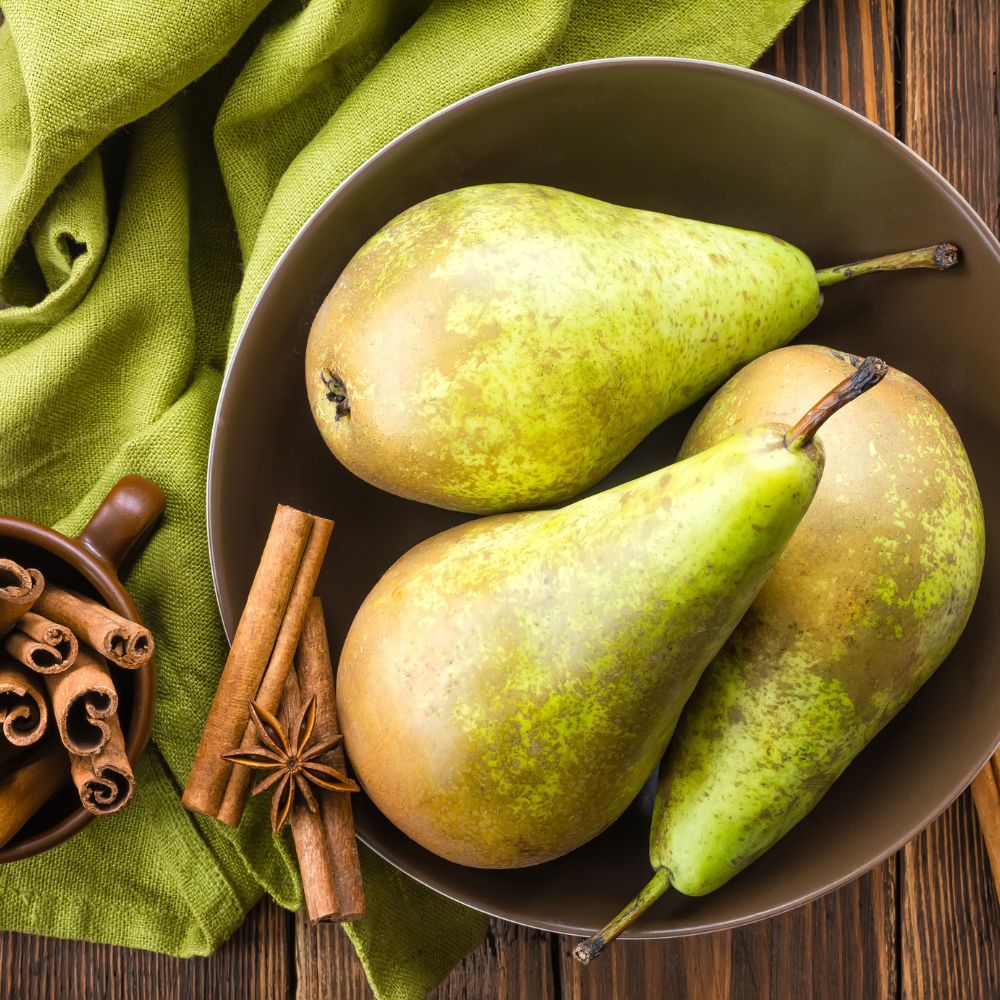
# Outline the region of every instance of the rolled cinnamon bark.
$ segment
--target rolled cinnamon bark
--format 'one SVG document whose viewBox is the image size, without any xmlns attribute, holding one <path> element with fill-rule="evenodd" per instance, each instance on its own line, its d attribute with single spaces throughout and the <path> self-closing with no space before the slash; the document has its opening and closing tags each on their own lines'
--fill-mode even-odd
<svg viewBox="0 0 1000 1000">
<path fill-rule="evenodd" d="M 64 673 L 43 675 L 49 692 L 60 738 L 68 751 L 81 756 L 92 756 L 104 748 L 112 734 L 112 719 L 116 717 L 118 696 L 104 658 L 89 646 L 81 644 L 76 662 Z"/>
<path fill-rule="evenodd" d="M 272 714 L 277 713 L 293 663 L 309 604 L 327 550 L 333 527 L 332 521 L 315 516 L 314 525 L 301 560 L 290 597 L 270 659 L 254 701 Z M 253 773 L 249 768 L 237 767 L 231 773 L 217 817 L 221 821 L 238 828 L 250 794 Z M 257 744 L 258 740 L 254 726 L 248 722 L 239 747 L 245 750 Z"/>
<path fill-rule="evenodd" d="M 46 585 L 35 603 L 34 610 L 43 616 L 70 629 L 77 637 L 117 665 L 127 669 L 137 669 L 148 663 L 154 653 L 154 641 L 148 629 L 117 614 L 94 600 L 50 583 Z"/>
<path fill-rule="evenodd" d="M 301 559 L 313 526 L 312 516 L 290 507 L 279 505 L 209 713 L 181 803 L 189 810 L 213 816 L 218 814 L 234 766 L 220 755 L 238 747 L 249 720 L 248 699 L 254 698 L 271 655 L 292 590 Z"/>
<path fill-rule="evenodd" d="M 36 569 L 25 569 L 13 561 L 5 558 L 0 560 L 0 637 L 4 636 L 13 629 L 19 618 L 25 613 L 31 610 L 45 586 L 44 576 Z"/>
<path fill-rule="evenodd" d="M 296 794 L 291 811 L 291 827 L 302 880 L 307 910 L 311 923 L 340 919 L 340 909 L 333 863 L 331 858 L 320 812 L 311 812 L 302 794 Z M 291 671 L 287 676 L 279 717 L 285 731 L 289 733 L 302 705 L 295 673 Z M 252 774 L 249 768 L 239 768 L 247 771 Z"/>
<path fill-rule="evenodd" d="M 7 657 L 0 662 L 0 715 L 4 735 L 11 745 L 22 747 L 36 743 L 42 738 L 48 723 L 48 708 L 45 697 L 37 678 L 32 676 L 22 665 Z"/>
<path fill-rule="evenodd" d="M 107 742 L 98 753 L 88 756 L 81 756 L 70 753 L 71 776 L 80 796 L 81 802 L 88 811 L 97 816 L 107 816 L 117 814 L 129 804 L 135 792 L 135 778 L 125 750 L 124 740 L 117 713 L 106 719 L 111 733 Z"/>
<path fill-rule="evenodd" d="M 69 668 L 75 661 L 78 654 L 79 644 L 73 632 L 67 627 L 49 620 L 33 611 L 22 616 L 17 623 L 16 630 L 10 635 L 15 635 L 19 632 L 23 633 L 33 640 L 55 650 L 60 656 L 59 666 L 43 670 L 39 665 L 25 664 L 40 672 L 61 672 Z"/>
<path fill-rule="evenodd" d="M 341 911 L 339 921 L 350 921 L 363 916 L 366 911 L 350 793 L 318 788 L 318 799 L 334 871 Z M 340 735 L 337 713 L 334 678 L 321 600 L 315 596 L 311 601 L 295 660 L 301 699 L 315 695 L 317 700 L 315 730 L 320 740 Z M 342 743 L 319 760 L 343 772 L 347 771 Z"/>
<path fill-rule="evenodd" d="M 3 640 L 6 651 L 16 660 L 36 673 L 58 673 L 67 668 L 63 664 L 61 654 L 53 647 L 35 640 L 18 629 L 14 629 Z"/>
<path fill-rule="evenodd" d="M 33 753 L 23 765 L 0 781 L 0 846 L 5 845 L 44 804 L 68 782 L 70 775 L 69 756 L 55 735 L 51 734 Z"/>
</svg>

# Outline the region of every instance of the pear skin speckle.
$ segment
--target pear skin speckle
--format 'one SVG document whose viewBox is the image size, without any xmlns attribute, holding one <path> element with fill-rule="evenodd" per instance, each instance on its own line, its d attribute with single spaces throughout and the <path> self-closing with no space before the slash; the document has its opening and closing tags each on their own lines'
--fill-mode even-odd
<svg viewBox="0 0 1000 1000">
<path fill-rule="evenodd" d="M 985 547 L 983 512 L 973 472 L 956 429 L 939 403 L 915 380 L 891 368 L 883 382 L 832 417 L 820 432 L 827 454 L 827 470 L 812 505 L 746 615 L 708 669 L 686 707 L 661 769 L 650 854 L 654 868 L 669 867 L 675 887 L 694 896 L 712 891 L 750 863 L 810 811 L 853 758 L 906 703 L 949 654 L 970 616 L 982 573 Z M 748 365 L 714 395 L 691 428 L 680 454 L 694 456 L 750 422 L 787 419 L 853 369 L 848 354 L 804 344 L 776 351 Z"/>
<path fill-rule="evenodd" d="M 819 313 L 820 295 L 813 267 L 802 251 L 766 235 L 626 208 L 550 188 L 520 183 L 471 187 L 437 196 L 406 210 L 375 235 L 348 264 L 316 316 L 307 345 L 306 380 L 312 411 L 324 439 L 339 460 L 364 480 L 403 497 L 479 514 L 542 505 L 570 498 L 601 479 L 657 425 L 718 385 L 747 361 L 790 340 Z M 327 389 L 333 375 L 342 381 L 349 399 L 349 416 Z"/>
<path fill-rule="evenodd" d="M 356 774 L 378 808 L 412 839 L 449 860 L 481 867 L 522 867 L 559 856 L 596 836 L 626 809 L 662 755 L 681 710 L 704 668 L 736 625 L 782 551 L 814 493 L 823 465 L 822 447 L 815 443 L 799 451 L 784 447 L 784 424 L 756 427 L 689 460 L 557 510 L 498 515 L 454 528 L 421 543 L 391 567 L 363 604 L 345 641 L 338 673 L 338 705 L 347 749 Z"/>
</svg>

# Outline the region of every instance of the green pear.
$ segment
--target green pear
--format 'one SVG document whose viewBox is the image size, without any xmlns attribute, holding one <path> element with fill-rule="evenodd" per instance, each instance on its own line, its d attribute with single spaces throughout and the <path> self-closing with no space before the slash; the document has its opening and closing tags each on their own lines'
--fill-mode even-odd
<svg viewBox="0 0 1000 1000">
<path fill-rule="evenodd" d="M 389 569 L 362 605 L 345 641 L 338 672 L 338 701 L 346 747 L 356 774 L 376 806 L 410 838 L 450 861 L 481 867 L 523 867 L 559 856 L 590 840 L 614 821 L 634 798 L 662 754 L 695 683 L 754 598 L 806 510 L 822 474 L 823 456 L 812 419 L 798 425 L 768 424 L 749 429 L 690 459 L 558 510 L 497 515 L 451 529 L 416 546 Z"/>
<path fill-rule="evenodd" d="M 374 236 L 349 263 L 315 317 L 306 351 L 306 380 L 312 413 L 328 446 L 344 465 L 363 479 L 397 495 L 456 510 L 485 514 L 554 503 L 573 497 L 602 478 L 656 426 L 717 386 L 750 360 L 788 342 L 818 314 L 822 286 L 874 269 L 946 265 L 954 260 L 954 248 L 944 246 L 817 273 L 805 253 L 773 236 L 622 207 L 556 189 L 528 184 L 493 184 L 463 189 L 431 198 L 405 211 Z"/>
<path fill-rule="evenodd" d="M 984 520 L 976 481 L 957 431 L 941 405 L 916 381 L 891 367 L 878 389 L 831 419 L 822 431 L 827 458 L 826 473 L 809 510 L 749 610 L 706 671 L 685 709 L 660 769 L 650 844 L 654 880 L 601 934 L 578 947 L 577 955 L 586 962 L 671 885 L 689 895 L 703 895 L 721 886 L 780 839 L 813 808 L 851 761 L 907 702 L 951 651 L 971 614 L 984 563 Z M 708 454 L 726 437 L 761 421 L 788 419 L 823 383 L 854 371 L 860 359 L 827 348 L 803 345 L 772 352 L 743 369 L 710 400 L 691 428 L 680 455 Z"/>
</svg>

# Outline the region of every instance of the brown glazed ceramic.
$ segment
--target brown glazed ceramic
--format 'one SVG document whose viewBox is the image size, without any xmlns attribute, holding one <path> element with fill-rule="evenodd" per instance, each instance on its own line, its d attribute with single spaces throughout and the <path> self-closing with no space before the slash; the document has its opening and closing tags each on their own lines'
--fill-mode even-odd
<svg viewBox="0 0 1000 1000">
<path fill-rule="evenodd" d="M 778 79 L 726 66 L 666 59 L 622 59 L 563 67 L 513 80 L 454 105 L 397 139 L 350 177 L 307 223 L 273 272 L 244 328 L 219 404 L 210 463 L 208 510 L 213 570 L 224 623 L 232 636 L 277 502 L 289 503 L 337 521 L 318 592 L 323 598 L 335 658 L 360 602 L 390 564 L 416 542 L 466 518 L 381 492 L 348 473 L 327 451 L 309 413 L 302 357 L 312 316 L 344 266 L 364 241 L 404 208 L 439 192 L 482 182 L 517 181 L 547 184 L 621 204 L 767 232 L 804 248 L 819 268 L 950 239 L 962 248 L 961 264 L 952 270 L 871 276 L 827 289 L 823 312 L 799 339 L 865 355 L 874 353 L 925 384 L 952 414 L 971 456 L 986 509 L 988 552 L 979 600 L 959 646 L 917 696 L 854 762 L 817 808 L 774 848 L 717 892 L 695 899 L 670 891 L 637 922 L 630 936 L 661 937 L 715 930 L 752 921 L 795 906 L 858 876 L 909 840 L 961 792 L 1000 740 L 1000 616 L 995 613 L 1000 574 L 992 533 L 1000 515 L 1000 247 L 974 212 L 936 172 L 888 134 L 837 103 Z M 588 934 L 608 921 L 648 880 L 649 785 L 610 829 L 569 856 L 532 868 L 509 871 L 466 869 L 435 857 L 398 832 L 360 795 L 354 798 L 359 836 L 390 862 L 448 896 L 504 918 L 555 931 Z M 598 488 L 625 481 L 671 462 L 697 407 L 662 424 Z"/>
<path fill-rule="evenodd" d="M 155 484 L 138 475 L 127 475 L 114 486 L 79 536 L 71 539 L 50 528 L 12 517 L 0 517 L 0 555 L 40 570 L 48 579 L 99 599 L 122 617 L 141 623 L 139 612 L 117 575 L 128 555 L 136 553 L 150 534 L 165 506 L 165 496 Z M 0 851 L 0 864 L 35 856 L 67 840 L 95 818 L 81 806 L 75 788 L 71 785 L 52 799 Z M 135 765 L 148 740 L 152 724 L 156 687 L 154 662 L 132 672 L 108 663 L 119 695 L 119 714 L 129 759 Z"/>
</svg>

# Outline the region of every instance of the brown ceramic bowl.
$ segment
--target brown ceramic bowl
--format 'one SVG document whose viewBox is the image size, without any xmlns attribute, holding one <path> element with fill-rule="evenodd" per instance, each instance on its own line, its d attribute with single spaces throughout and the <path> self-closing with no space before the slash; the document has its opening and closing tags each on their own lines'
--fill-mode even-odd
<svg viewBox="0 0 1000 1000">
<path fill-rule="evenodd" d="M 115 485 L 79 536 L 71 539 L 52 529 L 14 517 L 0 517 L 0 556 L 40 570 L 46 579 L 98 599 L 122 616 L 141 624 L 140 614 L 118 577 L 119 567 L 141 547 L 164 509 L 165 495 L 152 482 L 136 475 L 128 475 Z M 39 854 L 67 840 L 95 818 L 81 806 L 75 788 L 71 785 L 52 798 L 0 851 L 0 863 L 17 861 Z M 126 752 L 134 766 L 148 740 L 152 724 L 155 696 L 155 669 L 152 661 L 134 672 L 109 665 L 119 698 L 119 718 L 126 737 Z"/>
<path fill-rule="evenodd" d="M 884 131 L 830 100 L 775 78 L 720 65 L 665 59 L 623 59 L 565 67 L 520 78 L 467 98 L 406 133 L 355 172 L 308 222 L 274 270 L 243 330 L 219 404 L 210 463 L 208 514 L 215 583 L 225 625 L 232 636 L 277 502 L 286 502 L 337 520 L 333 542 L 320 583 L 335 658 L 358 606 L 386 568 L 413 544 L 466 518 L 383 493 L 349 474 L 327 451 L 310 416 L 304 384 L 303 353 L 312 316 L 344 266 L 364 241 L 404 208 L 439 192 L 482 182 L 515 181 L 549 184 L 616 203 L 768 232 L 793 242 L 821 267 L 950 239 L 962 247 L 962 263 L 951 271 L 874 276 L 828 289 L 822 314 L 799 339 L 880 357 L 923 382 L 951 412 L 971 456 L 985 504 L 990 543 L 979 600 L 961 643 L 914 700 L 857 759 L 813 812 L 773 849 L 718 891 L 699 899 L 668 892 L 632 929 L 632 937 L 664 937 L 719 929 L 760 919 L 809 900 L 861 874 L 913 837 L 964 789 L 1000 739 L 1000 620 L 995 611 L 1000 574 L 991 528 L 1000 521 L 1000 248 L 979 218 L 939 174 Z M 448 896 L 510 920 L 560 932 L 590 933 L 617 912 L 651 876 L 647 855 L 650 805 L 648 789 L 603 835 L 568 856 L 534 868 L 506 871 L 466 869 L 436 858 L 397 831 L 362 795 L 354 797 L 359 836 L 391 863 Z M 658 428 L 602 485 L 621 482 L 671 462 L 697 407 Z"/>
</svg>

